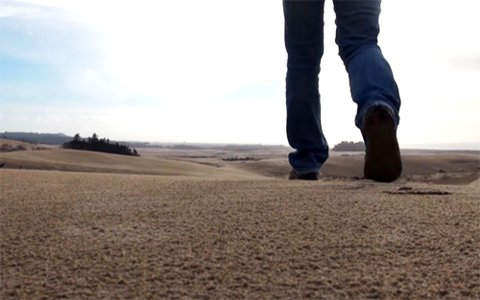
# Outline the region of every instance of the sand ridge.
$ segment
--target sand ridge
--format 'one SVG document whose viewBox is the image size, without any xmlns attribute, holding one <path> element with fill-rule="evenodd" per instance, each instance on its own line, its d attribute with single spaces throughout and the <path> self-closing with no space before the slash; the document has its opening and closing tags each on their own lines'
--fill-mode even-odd
<svg viewBox="0 0 480 300">
<path fill-rule="evenodd" d="M 160 176 L 1 169 L 0 174 L 0 210 L 1 298 L 179 298 L 281 298 L 288 299 L 311 298 L 335 299 L 342 298 L 426 298 L 475 299 L 480 297 L 479 191 L 475 186 L 435 185 L 417 182 L 399 182 L 392 184 L 382 184 L 361 180 L 323 179 L 315 183 L 280 180 L 229 179 L 183 176 Z M 423 191 L 423 194 L 395 193 L 402 191 Z M 433 190 L 447 192 L 443 195 L 428 192 Z"/>
<path fill-rule="evenodd" d="M 244 151 L 193 150 L 145 149 L 140 149 L 141 157 L 132 157 L 95 152 L 59 149 L 54 149 L 39 151 L 20 151 L 0 154 L 0 164 L 6 163 L 4 168 L 15 169 L 27 169 L 130 174 L 210 177 L 234 179 L 285 179 L 290 171 L 285 150 L 269 153 L 260 147 L 258 150 Z M 428 182 L 442 184 L 468 184 L 480 178 L 480 152 L 472 151 L 443 152 L 423 153 L 408 152 L 403 155 L 404 170 L 402 176 L 402 180 L 414 182 Z M 353 179 L 362 177 L 363 163 L 363 155 L 356 153 L 342 153 L 332 152 L 330 158 L 323 167 L 321 171 L 324 177 L 337 179 L 341 178 Z M 230 161 L 231 157 L 252 159 Z"/>
<path fill-rule="evenodd" d="M 200 176 L 238 178 L 250 177 L 255 178 L 255 174 L 247 174 L 240 169 L 224 167 L 221 168 L 214 164 L 209 165 L 171 158 L 148 157 L 135 157 L 87 151 L 59 149 L 53 149 L 42 151 L 22 151 L 2 154 L 0 161 L 5 162 L 6 168 L 17 169 L 51 170 L 81 172 L 106 173 L 131 174 L 169 175 L 172 176 Z"/>
</svg>

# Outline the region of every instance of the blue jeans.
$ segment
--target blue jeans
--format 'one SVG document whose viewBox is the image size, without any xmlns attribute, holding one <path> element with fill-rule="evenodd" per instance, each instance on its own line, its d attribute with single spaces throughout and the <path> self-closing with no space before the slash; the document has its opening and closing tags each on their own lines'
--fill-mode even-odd
<svg viewBox="0 0 480 300">
<path fill-rule="evenodd" d="M 289 161 L 294 170 L 300 173 L 317 172 L 328 158 L 328 145 L 322 130 L 320 115 L 320 96 L 318 88 L 318 77 L 320 70 L 320 64 L 324 49 L 323 41 L 324 9 L 324 0 L 283 0 L 285 23 L 285 43 L 288 56 L 286 83 L 287 125 L 287 135 L 290 146 L 296 150 L 289 155 Z M 377 42 L 379 31 L 379 19 L 381 0 L 333 0 L 336 17 L 336 42 L 339 47 L 339 54 L 343 61 L 349 76 L 351 95 L 358 108 L 354 124 L 362 131 L 363 121 L 366 113 L 369 108 L 376 105 L 382 105 L 389 109 L 394 117 L 397 125 L 399 121 L 400 98 L 398 88 L 389 65 L 383 56 Z"/>
</svg>

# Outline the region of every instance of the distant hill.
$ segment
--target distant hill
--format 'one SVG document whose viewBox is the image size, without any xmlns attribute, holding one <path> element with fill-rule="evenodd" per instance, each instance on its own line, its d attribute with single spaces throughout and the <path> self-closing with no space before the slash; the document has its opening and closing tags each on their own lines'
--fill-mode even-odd
<svg viewBox="0 0 480 300">
<path fill-rule="evenodd" d="M 0 134 L 0 138 L 19 141 L 24 142 L 35 144 L 56 145 L 61 145 L 69 141 L 73 138 L 62 133 L 53 134 L 47 133 L 42 133 L 20 132 L 5 132 Z"/>
</svg>

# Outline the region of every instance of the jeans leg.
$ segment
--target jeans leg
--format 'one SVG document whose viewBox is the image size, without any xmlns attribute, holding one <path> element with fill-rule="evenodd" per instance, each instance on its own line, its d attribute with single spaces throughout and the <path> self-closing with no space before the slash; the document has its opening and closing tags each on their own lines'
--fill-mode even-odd
<svg viewBox="0 0 480 300">
<path fill-rule="evenodd" d="M 377 39 L 379 32 L 379 16 L 381 9 L 381 0 L 367 0 L 363 1 L 353 0 L 334 0 L 337 27 L 336 42 L 339 47 L 339 52 L 349 75 L 351 94 L 354 101 L 358 106 L 355 123 L 358 128 L 363 130 L 363 123 L 366 112 L 371 106 L 382 105 L 390 110 L 397 124 L 399 120 L 400 98 L 398 89 L 391 68 L 382 53 L 377 43 Z"/>
<path fill-rule="evenodd" d="M 324 0 L 305 1 L 297 0 L 283 0 L 285 23 L 285 43 L 288 56 L 286 83 L 287 129 L 287 135 L 290 146 L 296 150 L 289 155 L 289 161 L 293 169 L 301 173 L 306 172 L 318 171 L 328 157 L 328 146 L 322 130 L 320 116 L 320 97 L 318 87 L 318 76 L 320 69 L 320 63 L 323 53 L 323 18 Z"/>
</svg>

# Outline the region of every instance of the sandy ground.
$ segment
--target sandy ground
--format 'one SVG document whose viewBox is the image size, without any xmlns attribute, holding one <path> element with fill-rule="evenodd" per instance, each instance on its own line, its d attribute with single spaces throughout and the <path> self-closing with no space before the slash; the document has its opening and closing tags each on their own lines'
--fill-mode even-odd
<svg viewBox="0 0 480 300">
<path fill-rule="evenodd" d="M 197 299 L 256 298 L 318 299 L 373 298 L 408 299 L 415 298 L 480 299 L 480 181 L 459 185 L 445 185 L 417 182 L 405 179 L 393 184 L 379 184 L 369 181 L 329 177 L 316 182 L 295 182 L 265 177 L 237 179 L 216 177 L 134 175 L 4 169 L 0 169 L 0 279 L 1 299 L 108 298 L 193 298 Z"/>
<path fill-rule="evenodd" d="M 55 149 L 31 151 L 35 147 L 23 144 L 28 151 L 0 153 L 0 270 L 0 299 L 103 298 L 259 298 L 316 299 L 375 298 L 408 299 L 413 298 L 480 299 L 480 153 L 464 151 L 450 152 L 408 151 L 403 154 L 404 172 L 402 178 L 393 184 L 380 184 L 360 179 L 364 157 L 356 153 L 332 153 L 319 182 L 292 182 L 285 180 L 289 170 L 285 148 L 262 148 L 246 151 L 209 149 L 199 150 L 143 149 L 139 158 L 82 151 Z"/>
</svg>

